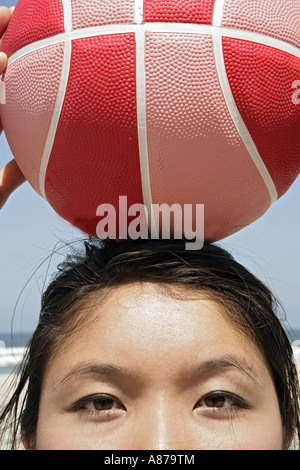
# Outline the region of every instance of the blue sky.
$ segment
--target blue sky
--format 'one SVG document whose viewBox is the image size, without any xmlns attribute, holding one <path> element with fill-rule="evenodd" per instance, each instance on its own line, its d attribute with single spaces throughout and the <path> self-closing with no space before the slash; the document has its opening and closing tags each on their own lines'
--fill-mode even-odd
<svg viewBox="0 0 300 470">
<path fill-rule="evenodd" d="M 57 242 L 62 241 L 67 243 L 82 238 L 82 233 L 60 218 L 42 198 L 36 194 L 29 184 L 25 184 L 15 192 L 0 212 L 0 331 L 10 331 L 13 312 L 16 306 L 13 327 L 15 331 L 24 331 L 33 330 L 36 324 L 39 312 L 41 291 L 45 282 L 47 283 L 56 266 L 63 258 L 67 250 L 63 250 L 61 256 L 54 256 L 50 265 L 46 262 L 34 273 L 40 263 L 50 256 Z M 288 321 L 293 328 L 300 328 L 300 249 L 299 245 L 300 223 L 300 177 L 286 195 L 274 204 L 262 218 L 240 232 L 218 243 L 226 248 L 242 263 L 270 287 L 285 307 Z M 4 133 L 0 138 L 0 165 L 2 166 L 12 158 Z M 10 6 L 17 3 L 13 1 L 3 0 L 2 5 Z"/>
</svg>

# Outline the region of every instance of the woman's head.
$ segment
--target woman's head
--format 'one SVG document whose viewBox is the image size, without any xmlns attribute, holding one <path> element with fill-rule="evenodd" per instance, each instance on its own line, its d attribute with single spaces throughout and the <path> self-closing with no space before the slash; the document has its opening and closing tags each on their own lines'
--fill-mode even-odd
<svg viewBox="0 0 300 470">
<path fill-rule="evenodd" d="M 276 302 L 268 289 L 225 251 L 214 245 L 207 244 L 198 252 L 186 251 L 183 241 L 102 242 L 91 238 L 85 245 L 84 253 L 68 257 L 43 295 L 40 319 L 23 366 L 19 387 L 3 414 L 3 418 L 18 409 L 17 402 L 20 391 L 28 381 L 27 397 L 20 418 L 23 438 L 27 447 L 36 448 L 164 449 L 239 448 L 287 448 L 295 432 L 299 430 L 299 413 L 297 399 L 297 378 L 289 342 L 275 313 Z"/>
</svg>

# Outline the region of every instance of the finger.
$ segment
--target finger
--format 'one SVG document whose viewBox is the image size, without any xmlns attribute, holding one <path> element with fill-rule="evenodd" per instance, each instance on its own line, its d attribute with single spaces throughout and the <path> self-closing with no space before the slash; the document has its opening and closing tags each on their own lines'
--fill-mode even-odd
<svg viewBox="0 0 300 470">
<path fill-rule="evenodd" d="M 4 52 L 0 52 L 0 75 L 4 72 L 7 66 L 7 62 L 8 60 L 7 56 Z"/>
<path fill-rule="evenodd" d="M 17 189 L 22 183 L 26 180 L 14 159 L 4 166 L 4 168 L 0 172 L 0 209 L 2 208 L 6 201 L 13 191 Z"/>
<path fill-rule="evenodd" d="M 6 54 L 2 52 L 0 52 L 0 75 L 4 72 L 7 66 L 7 63 L 8 59 Z M 3 127 L 0 118 L 0 134 L 2 133 Z M 1 82 L 1 77 L 0 80 Z"/>
<path fill-rule="evenodd" d="M 0 35 L 1 37 L 4 33 L 6 29 L 10 19 L 12 13 L 10 9 L 7 7 L 1 6 L 0 9 Z"/>
</svg>

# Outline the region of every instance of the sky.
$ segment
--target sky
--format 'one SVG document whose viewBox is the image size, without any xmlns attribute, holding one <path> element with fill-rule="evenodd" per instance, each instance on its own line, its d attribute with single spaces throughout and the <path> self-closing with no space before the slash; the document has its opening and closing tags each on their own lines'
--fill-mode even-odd
<svg viewBox="0 0 300 470">
<path fill-rule="evenodd" d="M 62 261 L 68 250 L 64 245 L 83 238 L 83 234 L 58 216 L 45 200 L 38 196 L 27 182 L 14 193 L 0 212 L 0 331 L 33 331 L 37 323 L 40 307 L 41 292 L 55 270 L 58 263 Z M 257 276 L 271 288 L 284 307 L 289 326 L 295 329 L 300 329 L 300 248 L 299 244 L 300 226 L 300 177 L 285 195 L 273 205 L 266 214 L 248 227 L 218 243 L 232 253 L 236 259 Z M 13 157 L 3 132 L 0 138 L 0 167 L 13 158 Z M 15 1 L 3 0 L 1 4 L 7 6 L 16 5 Z M 58 246 L 63 247 L 60 254 L 50 256 Z"/>
</svg>

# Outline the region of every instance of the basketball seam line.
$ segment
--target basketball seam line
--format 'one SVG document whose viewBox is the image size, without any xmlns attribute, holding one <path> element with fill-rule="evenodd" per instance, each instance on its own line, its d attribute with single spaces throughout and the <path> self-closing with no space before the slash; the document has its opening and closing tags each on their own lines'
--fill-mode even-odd
<svg viewBox="0 0 300 470">
<path fill-rule="evenodd" d="M 153 222 L 152 211 L 152 195 L 150 178 L 149 159 L 148 152 L 147 131 L 146 108 L 146 87 L 145 64 L 145 33 L 141 31 L 135 33 L 136 41 L 136 99 L 137 121 L 138 138 L 141 181 L 144 205 L 146 206 L 148 213 L 148 227 L 151 232 L 151 226 Z M 152 230 L 156 230 L 156 226 L 152 226 Z"/>
<path fill-rule="evenodd" d="M 72 31 L 71 7 L 69 0 L 63 0 L 65 28 L 69 31 L 28 45 L 13 54 L 9 59 L 8 65 L 27 54 L 48 46 L 61 43 L 65 44 L 63 67 L 67 72 L 61 75 L 65 78 L 61 80 L 58 90 L 57 98 L 53 113 L 50 127 L 44 150 L 40 168 L 40 190 L 45 199 L 45 176 L 63 103 L 69 75 L 71 55 L 71 46 L 72 40 L 107 34 L 134 33 L 136 38 L 147 32 L 175 32 L 212 35 L 215 55 L 219 56 L 220 42 L 223 36 L 246 40 L 269 46 L 291 54 L 300 57 L 300 49 L 284 41 L 268 36 L 248 31 L 224 28 L 214 25 L 202 25 L 170 23 L 118 24 L 106 25 Z M 220 72 L 225 65 L 222 51 L 222 65 L 219 57 L 217 68 L 220 84 L 230 113 L 237 129 L 255 164 L 269 189 L 272 202 L 278 197 L 275 186 L 239 113 L 234 102 L 226 75 L 226 85 L 224 81 L 224 73 Z M 145 198 L 145 203 L 149 209 L 152 205 L 148 155 L 144 155 L 141 162 L 141 173 L 143 168 L 144 174 L 142 178 L 143 193 Z M 221 23 L 222 16 L 221 12 L 221 4 L 225 0 L 215 0 L 220 10 L 218 13 L 214 13 L 214 21 Z M 142 21 L 141 2 L 137 0 L 135 20 Z M 142 138 L 142 146 L 145 150 L 147 145 L 144 134 Z M 141 128 L 139 134 L 143 134 Z"/>
<path fill-rule="evenodd" d="M 213 13 L 212 25 L 214 26 L 218 26 L 220 27 L 222 23 L 223 12 L 224 8 L 224 4 L 225 0 L 215 0 L 214 8 Z"/>
<path fill-rule="evenodd" d="M 222 42 L 222 35 L 217 33 L 213 35 L 213 45 L 216 69 L 225 102 L 234 124 L 240 137 L 246 148 L 266 187 L 269 193 L 270 199 L 270 205 L 274 203 L 278 198 L 278 192 L 273 180 L 265 164 L 249 131 L 239 111 L 231 89 L 227 73 L 223 49 Z M 218 26 L 222 24 L 222 20 L 224 9 L 225 0 L 216 0 L 215 2 L 213 16 L 213 25 Z"/>
<path fill-rule="evenodd" d="M 137 24 L 141 24 L 143 21 L 143 12 L 144 0 L 135 0 L 135 7 L 134 18 L 134 22 Z"/>
<path fill-rule="evenodd" d="M 8 66 L 16 60 L 30 53 L 45 47 L 69 40 L 83 39 L 95 36 L 118 34 L 135 33 L 138 31 L 163 33 L 178 33 L 213 35 L 217 33 L 225 37 L 253 42 L 263 45 L 275 48 L 288 53 L 296 57 L 300 58 L 300 47 L 291 44 L 273 37 L 254 32 L 231 28 L 227 28 L 210 25 L 199 25 L 171 23 L 146 23 L 142 24 L 113 24 L 94 27 L 71 31 L 58 34 L 49 38 L 43 39 L 25 46 L 11 55 L 8 60 Z"/>
<path fill-rule="evenodd" d="M 73 29 L 72 14 L 72 10 L 70 0 L 62 0 L 64 16 L 64 24 L 65 32 L 71 32 Z"/>
<path fill-rule="evenodd" d="M 157 231 L 152 212 L 152 196 L 148 149 L 147 132 L 146 105 L 146 84 L 145 61 L 145 32 L 141 30 L 135 32 L 136 50 L 136 102 L 137 124 L 139 155 L 141 181 L 143 202 L 148 211 L 147 218 L 149 231 L 153 230 Z M 135 23 L 141 24 L 143 20 L 143 12 L 144 0 L 135 0 Z"/>
<path fill-rule="evenodd" d="M 220 84 L 227 107 L 237 131 L 249 154 L 254 164 L 262 178 L 270 195 L 271 204 L 275 202 L 278 198 L 277 189 L 265 164 L 259 153 L 255 143 L 238 109 L 228 80 L 222 46 L 222 37 L 216 35 L 213 37 L 213 41 L 216 69 Z"/>
<path fill-rule="evenodd" d="M 64 101 L 65 95 L 69 77 L 71 58 L 72 43 L 70 39 L 66 39 L 64 42 L 64 48 L 62 69 L 55 103 L 51 119 L 51 121 L 42 156 L 39 173 L 39 187 L 41 195 L 47 200 L 45 187 L 46 175 L 49 162 L 52 150 L 56 135 L 56 133 L 60 118 Z M 70 0 L 63 0 L 64 22 L 66 29 L 72 29 L 72 16 Z"/>
</svg>

